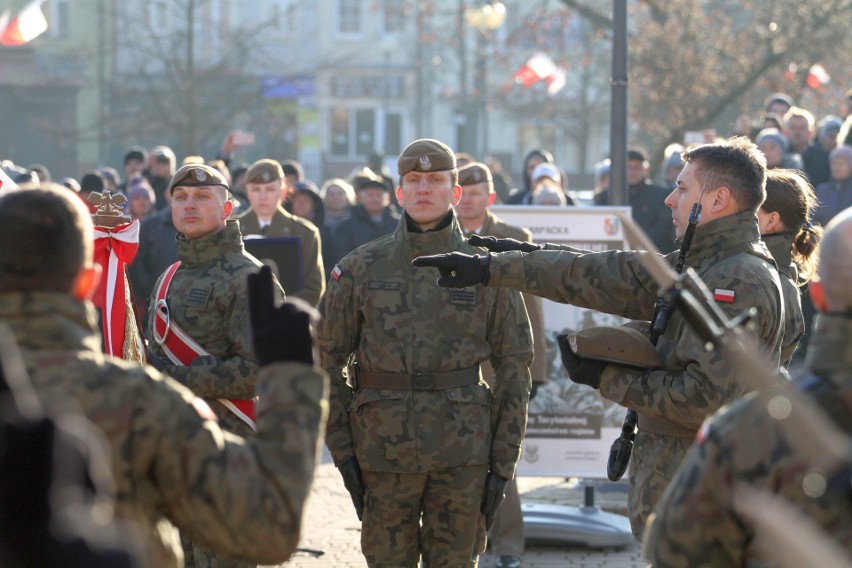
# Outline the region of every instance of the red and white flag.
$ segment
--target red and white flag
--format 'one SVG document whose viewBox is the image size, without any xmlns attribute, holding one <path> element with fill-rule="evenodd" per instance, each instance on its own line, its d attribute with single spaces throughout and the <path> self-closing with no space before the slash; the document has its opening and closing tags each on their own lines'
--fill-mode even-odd
<svg viewBox="0 0 852 568">
<path fill-rule="evenodd" d="M 716 288 L 714 291 L 714 300 L 718 302 L 733 303 L 735 299 L 735 291 L 727 289 Z"/>
<path fill-rule="evenodd" d="M 0 193 L 17 189 L 19 189 L 18 185 L 10 178 L 2 168 L 0 168 Z"/>
<path fill-rule="evenodd" d="M 831 77 L 826 70 L 821 64 L 815 64 L 810 67 L 806 81 L 808 86 L 813 89 L 818 89 L 831 81 Z"/>
<path fill-rule="evenodd" d="M 2 27 L 2 32 L 0 32 L 0 45 L 13 46 L 18 46 L 23 45 L 31 41 L 43 33 L 48 29 L 48 23 L 41 9 L 41 6 L 45 0 L 34 0 L 20 11 L 16 17 L 11 20 L 8 24 Z"/>
<path fill-rule="evenodd" d="M 515 72 L 514 81 L 525 88 L 529 88 L 538 81 L 545 81 L 548 86 L 547 91 L 549 95 L 554 95 L 565 86 L 565 71 L 556 65 L 550 56 L 544 52 L 536 52 Z"/>
</svg>

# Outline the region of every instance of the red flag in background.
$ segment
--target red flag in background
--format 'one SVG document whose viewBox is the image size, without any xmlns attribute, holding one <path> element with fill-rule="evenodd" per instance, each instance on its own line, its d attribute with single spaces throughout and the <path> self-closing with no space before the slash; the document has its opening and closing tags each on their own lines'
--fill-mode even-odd
<svg viewBox="0 0 852 568">
<path fill-rule="evenodd" d="M 13 46 L 18 46 L 26 44 L 40 35 L 48 29 L 48 24 L 42 11 L 41 6 L 45 0 L 35 0 L 21 10 L 21 12 L 6 25 L 1 28 L 0 37 L 0 45 Z M 8 14 L 4 11 L 4 16 L 8 19 Z M 0 23 L 5 23 L 1 21 L 5 18 L 0 17 Z"/>
<path fill-rule="evenodd" d="M 514 81 L 525 88 L 529 88 L 538 81 L 545 81 L 548 86 L 547 91 L 549 95 L 554 95 L 565 86 L 565 71 L 556 65 L 550 56 L 544 52 L 536 52 L 515 72 Z"/>
<path fill-rule="evenodd" d="M 816 90 L 827 84 L 832 80 L 826 69 L 820 64 L 815 64 L 810 67 L 806 81 L 809 87 Z"/>
</svg>

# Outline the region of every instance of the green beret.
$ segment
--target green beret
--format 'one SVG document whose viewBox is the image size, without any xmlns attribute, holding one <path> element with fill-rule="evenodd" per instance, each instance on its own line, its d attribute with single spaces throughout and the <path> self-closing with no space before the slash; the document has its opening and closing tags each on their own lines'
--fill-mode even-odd
<svg viewBox="0 0 852 568">
<path fill-rule="evenodd" d="M 491 171 L 485 164 L 477 162 L 472 162 L 459 169 L 459 186 L 473 185 L 481 183 L 488 183 L 490 192 L 493 188 L 493 181 Z"/>
<path fill-rule="evenodd" d="M 411 143 L 403 150 L 398 159 L 398 172 L 401 177 L 412 171 L 423 172 L 431 172 L 452 170 L 456 168 L 455 154 L 449 146 L 435 139 L 420 139 Z"/>
<path fill-rule="evenodd" d="M 181 186 L 221 186 L 228 190 L 229 186 L 223 174 L 215 168 L 201 164 L 190 164 L 183 166 L 177 170 L 171 179 L 168 188 L 169 195 L 173 194 L 175 188 Z"/>
<path fill-rule="evenodd" d="M 278 161 L 270 159 L 260 159 L 251 165 L 247 171 L 246 178 L 246 183 L 262 184 L 281 179 L 285 176 L 281 165 Z"/>
</svg>

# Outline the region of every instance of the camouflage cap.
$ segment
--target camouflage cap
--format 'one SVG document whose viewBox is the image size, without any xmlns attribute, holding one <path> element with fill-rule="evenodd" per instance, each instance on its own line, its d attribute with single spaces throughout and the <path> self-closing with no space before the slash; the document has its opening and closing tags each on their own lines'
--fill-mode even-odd
<svg viewBox="0 0 852 568">
<path fill-rule="evenodd" d="M 251 165 L 248 170 L 246 176 L 246 183 L 264 184 L 272 181 L 279 180 L 284 178 L 284 173 L 281 165 L 278 161 L 271 159 L 260 159 Z"/>
<path fill-rule="evenodd" d="M 435 139 L 418 139 L 411 143 L 403 150 L 398 159 L 398 174 L 402 176 L 412 171 L 423 172 L 431 172 L 452 170 L 456 168 L 456 161 L 455 154 L 449 146 Z"/>
<path fill-rule="evenodd" d="M 488 183 L 489 191 L 493 191 L 493 179 L 490 169 L 485 164 L 477 162 L 472 162 L 459 169 L 459 185 L 464 186 L 482 183 Z"/>
<path fill-rule="evenodd" d="M 221 186 L 228 190 L 229 187 L 228 182 L 220 172 L 214 168 L 201 164 L 199 165 L 193 164 L 180 167 L 172 177 L 168 187 L 169 195 L 173 194 L 175 188 L 181 186 Z"/>
</svg>

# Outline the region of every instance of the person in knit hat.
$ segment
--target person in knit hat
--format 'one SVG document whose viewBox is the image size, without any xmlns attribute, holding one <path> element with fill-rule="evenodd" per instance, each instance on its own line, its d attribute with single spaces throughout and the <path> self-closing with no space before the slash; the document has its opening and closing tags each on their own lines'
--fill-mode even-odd
<svg viewBox="0 0 852 568">
<path fill-rule="evenodd" d="M 846 208 L 852 206 L 852 146 L 837 146 L 830 154 L 831 180 L 817 186 L 816 194 L 819 204 L 813 215 L 814 222 L 825 227 L 833 217 Z"/>
</svg>

